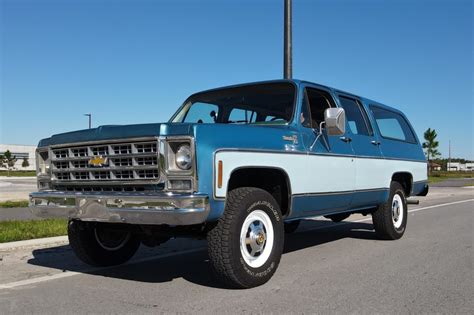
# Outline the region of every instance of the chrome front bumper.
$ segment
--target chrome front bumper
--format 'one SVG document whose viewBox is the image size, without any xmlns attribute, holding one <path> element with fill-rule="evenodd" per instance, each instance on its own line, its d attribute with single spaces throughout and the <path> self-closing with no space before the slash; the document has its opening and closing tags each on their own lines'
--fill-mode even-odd
<svg viewBox="0 0 474 315">
<path fill-rule="evenodd" d="M 144 193 L 73 193 L 52 191 L 30 193 L 30 210 L 37 216 L 45 218 L 63 218 L 102 222 L 158 225 L 162 224 L 173 225 L 191 225 L 205 222 L 210 211 L 208 195 L 201 194 Z"/>
</svg>

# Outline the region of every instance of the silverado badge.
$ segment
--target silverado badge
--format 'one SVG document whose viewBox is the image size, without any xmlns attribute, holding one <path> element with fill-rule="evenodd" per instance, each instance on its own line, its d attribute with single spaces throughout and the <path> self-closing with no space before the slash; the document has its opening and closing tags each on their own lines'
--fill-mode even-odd
<svg viewBox="0 0 474 315">
<path fill-rule="evenodd" d="M 283 140 L 286 141 L 292 141 L 294 145 L 298 144 L 298 139 L 297 135 L 293 135 L 291 136 L 283 136 Z"/>
<path fill-rule="evenodd" d="M 88 164 L 93 166 L 96 167 L 101 167 L 107 164 L 107 158 L 100 155 L 101 156 L 93 156 L 88 162 Z"/>
</svg>

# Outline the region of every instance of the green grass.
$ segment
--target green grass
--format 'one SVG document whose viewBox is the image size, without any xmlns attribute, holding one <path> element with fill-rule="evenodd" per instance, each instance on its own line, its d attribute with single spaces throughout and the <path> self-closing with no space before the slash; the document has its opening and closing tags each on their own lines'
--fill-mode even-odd
<svg viewBox="0 0 474 315">
<path fill-rule="evenodd" d="M 474 178 L 474 172 L 468 172 L 450 171 L 451 172 L 443 171 L 433 171 L 430 175 L 430 177 L 435 177 L 454 178 Z"/>
<path fill-rule="evenodd" d="M 29 203 L 28 200 L 22 200 L 18 201 L 10 201 L 0 202 L 0 208 L 24 208 L 28 207 Z"/>
<path fill-rule="evenodd" d="M 444 181 L 448 179 L 449 178 L 444 177 L 440 177 L 430 176 L 428 178 L 428 182 L 431 183 L 435 183 Z"/>
<path fill-rule="evenodd" d="M 66 235 L 67 233 L 67 219 L 47 219 L 45 220 L 17 221 L 8 221 L 0 222 L 0 243 L 10 242 L 23 240 Z"/>
<path fill-rule="evenodd" d="M 22 171 L 17 170 L 8 172 L 7 170 L 0 170 L 0 176 L 20 177 L 32 177 L 36 176 L 36 171 Z"/>
<path fill-rule="evenodd" d="M 449 172 L 445 171 L 433 171 L 430 175 L 428 179 L 429 183 L 435 183 L 440 182 L 451 179 L 462 178 L 473 178 L 474 180 L 474 173 L 472 172 L 461 172 L 453 171 Z"/>
</svg>

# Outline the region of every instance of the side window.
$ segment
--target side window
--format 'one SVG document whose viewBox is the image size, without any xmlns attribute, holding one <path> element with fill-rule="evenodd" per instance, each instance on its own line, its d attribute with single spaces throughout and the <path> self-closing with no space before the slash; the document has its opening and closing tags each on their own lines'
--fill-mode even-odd
<svg viewBox="0 0 474 315">
<path fill-rule="evenodd" d="M 198 123 L 215 123 L 215 119 L 212 114 L 213 111 L 217 119 L 218 111 L 218 106 L 213 104 L 197 102 L 192 104 L 185 117 L 183 122 Z"/>
<path fill-rule="evenodd" d="M 228 119 L 229 123 L 252 123 L 256 121 L 257 116 L 256 112 L 238 108 L 233 108 Z"/>
<path fill-rule="evenodd" d="M 305 127 L 310 128 L 312 128 L 311 119 L 308 117 L 311 117 L 311 114 L 309 108 L 309 104 L 308 99 L 306 93 L 305 94 L 304 99 L 303 101 L 301 114 L 299 119 L 301 124 Z"/>
<path fill-rule="evenodd" d="M 350 98 L 343 97 L 339 97 L 340 102 L 345 111 L 348 124 L 349 128 L 353 134 L 369 136 L 372 135 L 372 131 L 368 127 L 368 123 L 367 118 L 363 109 L 359 103 L 355 100 Z"/>
<path fill-rule="evenodd" d="M 382 137 L 413 143 L 416 143 L 416 139 L 413 132 L 405 118 L 399 114 L 376 106 L 369 106 L 373 114 Z"/>
<path fill-rule="evenodd" d="M 270 116 L 266 116 L 264 121 L 266 122 L 281 121 L 286 121 L 285 119 L 277 116 L 268 115 Z"/>
<path fill-rule="evenodd" d="M 324 121 L 324 111 L 328 108 L 335 107 L 331 97 L 327 92 L 322 91 L 310 88 L 306 88 L 300 120 L 303 126 L 318 129 L 320 125 L 320 123 Z"/>
</svg>

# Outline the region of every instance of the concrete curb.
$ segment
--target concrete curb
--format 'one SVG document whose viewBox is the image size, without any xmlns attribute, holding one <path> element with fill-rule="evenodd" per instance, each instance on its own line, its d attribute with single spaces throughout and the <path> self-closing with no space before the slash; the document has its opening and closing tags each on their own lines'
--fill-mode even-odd
<svg viewBox="0 0 474 315">
<path fill-rule="evenodd" d="M 15 176 L 17 177 L 13 176 L 12 177 L 4 176 L 0 176 L 0 181 L 3 180 L 8 181 L 6 180 L 11 180 L 28 179 L 36 179 L 36 176 Z"/>
<path fill-rule="evenodd" d="M 53 237 L 36 239 L 21 241 L 2 243 L 0 243 L 0 251 L 8 251 L 23 248 L 38 248 L 51 247 L 55 245 L 63 245 L 68 244 L 68 236 L 59 236 L 57 237 Z"/>
</svg>

